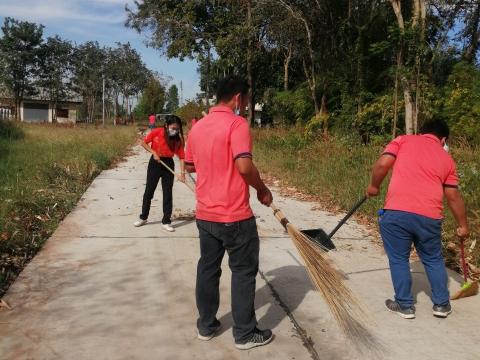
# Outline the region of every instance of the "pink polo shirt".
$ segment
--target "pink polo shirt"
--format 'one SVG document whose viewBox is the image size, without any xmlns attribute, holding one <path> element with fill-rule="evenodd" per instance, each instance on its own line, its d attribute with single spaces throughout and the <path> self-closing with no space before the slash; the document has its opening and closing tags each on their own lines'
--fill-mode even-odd
<svg viewBox="0 0 480 360">
<path fill-rule="evenodd" d="M 209 114 L 196 124 L 190 131 L 187 146 L 185 164 L 194 164 L 197 174 L 196 197 L 197 198 L 196 213 L 197 219 L 215 222 L 227 223 L 245 220 L 253 216 L 249 203 L 249 187 L 235 166 L 235 160 L 241 157 L 252 157 L 252 141 L 248 122 L 243 118 L 234 114 L 232 110 L 225 106 L 216 106 L 211 108 Z"/>
<path fill-rule="evenodd" d="M 424 135 L 410 135 L 400 136 L 393 140 L 385 149 L 383 154 L 396 157 L 387 194 L 384 209 L 399 210 L 413 213 L 436 219 L 442 219 L 444 187 L 458 187 L 458 178 L 455 163 L 452 158 L 443 148 L 439 139 L 435 135 L 428 134 Z"/>
</svg>

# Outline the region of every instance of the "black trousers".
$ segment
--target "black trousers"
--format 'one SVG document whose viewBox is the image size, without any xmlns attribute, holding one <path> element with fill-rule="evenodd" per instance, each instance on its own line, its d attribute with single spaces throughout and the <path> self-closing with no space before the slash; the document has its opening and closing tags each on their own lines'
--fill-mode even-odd
<svg viewBox="0 0 480 360">
<path fill-rule="evenodd" d="M 197 226 L 199 230 L 201 256 L 198 263 L 196 286 L 196 301 L 199 314 L 197 325 L 200 334 L 208 335 L 220 324 L 216 317 L 219 306 L 219 284 L 221 273 L 221 263 L 226 250 L 229 256 L 229 266 L 232 272 L 231 287 L 231 307 L 234 324 L 233 329 L 233 335 L 236 342 L 248 340 L 257 324 L 254 305 L 256 281 L 256 276 L 258 271 L 259 253 L 259 240 L 255 217 L 243 221 L 231 223 L 220 223 L 197 220 Z"/>
<path fill-rule="evenodd" d="M 151 201 L 153 197 L 159 181 L 161 179 L 163 198 L 163 215 L 162 224 L 170 224 L 173 206 L 173 201 L 172 192 L 174 181 L 174 175 L 160 163 L 155 160 L 152 155 L 148 164 L 146 186 L 143 198 L 142 213 L 140 219 L 145 220 L 148 218 L 151 205 Z M 172 158 L 160 158 L 170 169 L 174 170 L 174 162 Z"/>
</svg>

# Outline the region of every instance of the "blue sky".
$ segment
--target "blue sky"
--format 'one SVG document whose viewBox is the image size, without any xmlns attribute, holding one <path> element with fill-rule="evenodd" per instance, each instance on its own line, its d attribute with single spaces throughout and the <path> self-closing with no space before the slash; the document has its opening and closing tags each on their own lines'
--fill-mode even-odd
<svg viewBox="0 0 480 360">
<path fill-rule="evenodd" d="M 79 44 L 90 40 L 97 41 L 102 45 L 112 46 L 117 42 L 130 42 L 140 53 L 148 68 L 159 72 L 172 78 L 171 84 L 175 83 L 180 89 L 180 81 L 183 82 L 183 99 L 194 98 L 199 89 L 198 85 L 199 77 L 196 71 L 197 65 L 194 61 L 185 60 L 184 63 L 174 59 L 169 60 L 159 51 L 145 46 L 145 35 L 125 27 L 124 23 L 126 19 L 125 5 L 128 4 L 130 8 L 134 8 L 134 0 L 0 0 L 0 20 L 2 24 L 5 17 L 9 17 L 43 24 L 45 37 L 57 34 L 65 39 L 73 41 Z"/>
</svg>

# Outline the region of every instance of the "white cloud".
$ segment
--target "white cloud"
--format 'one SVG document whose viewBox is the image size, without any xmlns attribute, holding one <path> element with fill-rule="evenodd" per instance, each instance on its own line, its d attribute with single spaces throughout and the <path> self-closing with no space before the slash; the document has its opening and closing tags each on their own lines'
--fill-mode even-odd
<svg viewBox="0 0 480 360">
<path fill-rule="evenodd" d="M 124 4 L 131 1 L 125 0 L 91 0 L 85 1 L 63 0 L 51 0 L 47 1 L 27 0 L 12 4 L 13 1 L 7 0 L 0 0 L 0 15 L 38 22 L 51 20 L 76 21 L 87 23 L 96 23 L 113 24 L 125 22 L 126 16 L 124 9 Z"/>
</svg>

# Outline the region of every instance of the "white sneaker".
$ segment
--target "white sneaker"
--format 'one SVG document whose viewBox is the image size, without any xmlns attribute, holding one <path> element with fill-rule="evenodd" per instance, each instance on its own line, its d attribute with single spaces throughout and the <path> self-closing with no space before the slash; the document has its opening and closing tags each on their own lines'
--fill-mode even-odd
<svg viewBox="0 0 480 360">
<path fill-rule="evenodd" d="M 163 229 L 169 232 L 173 232 L 176 230 L 169 224 L 162 224 Z"/>
<path fill-rule="evenodd" d="M 149 221 L 140 219 L 138 220 L 132 224 L 136 227 L 139 227 L 144 225 L 148 223 L 147 222 Z"/>
</svg>

